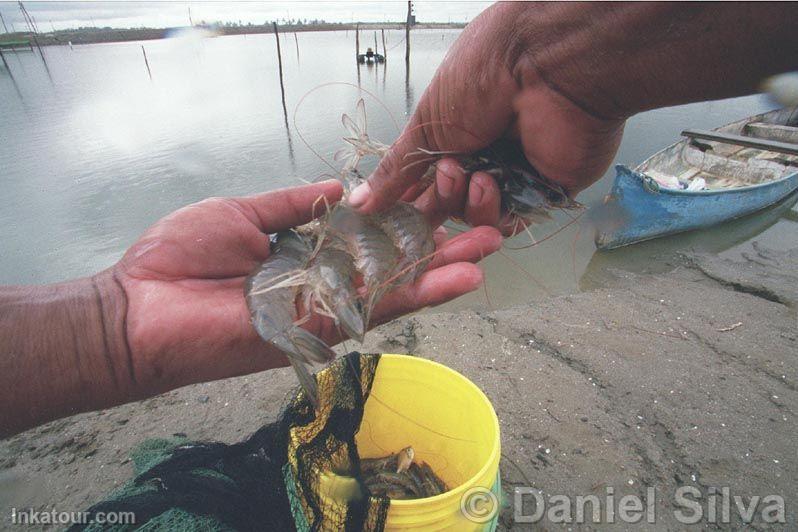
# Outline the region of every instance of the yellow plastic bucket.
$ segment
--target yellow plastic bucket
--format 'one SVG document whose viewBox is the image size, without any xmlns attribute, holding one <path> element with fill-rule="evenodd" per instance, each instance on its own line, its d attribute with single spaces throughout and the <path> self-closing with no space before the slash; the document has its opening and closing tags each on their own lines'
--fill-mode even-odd
<svg viewBox="0 0 798 532">
<path fill-rule="evenodd" d="M 489 530 L 494 528 L 499 508 L 498 469 L 500 458 L 500 434 L 498 420 L 491 403 L 478 387 L 458 372 L 435 362 L 411 356 L 386 354 L 381 356 L 356 440 L 361 458 L 382 457 L 412 445 L 416 461 L 427 462 L 450 489 L 441 495 L 417 500 L 391 500 L 385 530 Z"/>
</svg>

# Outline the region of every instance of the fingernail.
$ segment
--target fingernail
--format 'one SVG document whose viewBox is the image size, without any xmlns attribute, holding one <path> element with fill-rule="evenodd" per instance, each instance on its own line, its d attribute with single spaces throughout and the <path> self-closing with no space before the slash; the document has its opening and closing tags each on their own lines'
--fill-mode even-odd
<svg viewBox="0 0 798 532">
<path fill-rule="evenodd" d="M 437 190 L 441 198 L 446 199 L 450 198 L 453 190 L 454 180 L 448 176 L 444 176 L 438 180 L 437 185 Z"/>
<path fill-rule="evenodd" d="M 371 189 L 369 183 L 362 183 L 355 188 L 350 194 L 348 198 L 349 204 L 354 207 L 359 207 L 363 205 L 367 202 L 369 198 L 371 193 Z"/>
<path fill-rule="evenodd" d="M 484 191 L 482 187 L 475 181 L 472 180 L 469 191 L 469 202 L 472 206 L 476 206 L 480 204 L 482 200 Z"/>
</svg>

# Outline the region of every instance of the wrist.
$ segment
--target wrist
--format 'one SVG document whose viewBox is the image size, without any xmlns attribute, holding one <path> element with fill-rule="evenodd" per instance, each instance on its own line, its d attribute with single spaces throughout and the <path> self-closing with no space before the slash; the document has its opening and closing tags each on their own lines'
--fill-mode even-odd
<svg viewBox="0 0 798 532">
<path fill-rule="evenodd" d="M 125 311 L 124 298 L 109 271 L 92 277 L 59 284 L 40 286 L 0 287 L 0 345 L 3 350 L 0 365 L 0 435 L 14 433 L 56 418 L 124 402 L 135 398 L 135 379 L 131 377 L 129 359 L 125 351 L 124 322 Z"/>
<path fill-rule="evenodd" d="M 99 345 L 98 355 L 104 359 L 104 377 L 102 377 L 104 394 L 115 403 L 122 403 L 140 398 L 138 387 L 137 371 L 129 344 L 127 325 L 128 301 L 127 294 L 118 276 L 117 270 L 113 267 L 89 278 L 93 290 L 95 314 L 92 318 L 93 326 L 91 333 L 96 339 L 95 344 Z"/>
<path fill-rule="evenodd" d="M 712 3 L 582 3 L 556 2 L 540 4 L 522 3 L 499 7 L 510 39 L 507 61 L 522 87 L 543 83 L 595 118 L 604 119 L 625 119 L 641 111 L 664 106 L 751 94 L 767 76 L 793 69 L 798 56 L 798 36 L 789 24 L 798 12 L 798 6 L 788 4 Z"/>
<path fill-rule="evenodd" d="M 555 2 L 551 3 L 514 3 L 502 6 L 502 17 L 510 29 L 506 61 L 521 89 L 553 91 L 592 118 L 608 121 L 623 121 L 639 111 L 645 106 L 643 99 L 658 99 L 633 79 L 648 79 L 648 65 L 643 61 L 643 71 L 632 72 L 629 63 L 638 64 L 643 52 L 634 35 L 624 36 L 620 24 L 630 24 L 630 5 Z M 652 7 L 644 7 L 652 17 Z"/>
</svg>

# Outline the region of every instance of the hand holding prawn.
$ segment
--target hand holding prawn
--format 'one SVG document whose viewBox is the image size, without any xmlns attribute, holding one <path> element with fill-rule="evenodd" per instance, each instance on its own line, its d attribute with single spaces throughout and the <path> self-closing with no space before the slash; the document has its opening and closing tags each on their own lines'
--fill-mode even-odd
<svg viewBox="0 0 798 532">
<path fill-rule="evenodd" d="M 286 365 L 286 359 L 280 351 L 262 341 L 253 328 L 243 295 L 245 278 L 269 255 L 268 235 L 307 222 L 320 213 L 320 196 L 332 205 L 342 196 L 341 184 L 332 181 L 239 198 L 213 198 L 180 209 L 156 223 L 130 249 L 113 270 L 127 297 L 127 341 L 130 347 L 136 396 L 144 397 L 189 384 L 235 376 Z M 374 311 L 372 325 L 427 306 L 440 304 L 477 288 L 483 279 L 480 269 L 472 264 L 499 247 L 501 237 L 493 230 L 479 229 L 441 245 L 431 267 L 415 282 L 386 295 Z M 316 316 L 302 326 L 332 346 L 342 338 L 330 319 Z"/>
<path fill-rule="evenodd" d="M 288 357 L 309 399 L 316 404 L 316 385 L 306 365 L 330 361 L 336 355 L 323 339 L 299 327 L 315 318 L 325 317 L 331 319 L 338 334 L 362 342 L 367 328 L 379 315 L 380 302 L 391 289 L 402 290 L 420 281 L 430 261 L 445 250 L 437 250 L 432 228 L 454 212 L 428 212 L 426 216 L 419 207 L 401 201 L 380 214 L 366 215 L 357 212 L 344 202 L 328 208 L 319 220 L 276 235 L 272 238 L 271 255 L 254 270 L 245 283 L 244 292 L 254 328 L 266 343 L 280 350 Z M 362 99 L 357 104 L 356 122 L 344 113 L 342 120 L 350 135 L 344 139 L 348 146 L 336 154 L 336 160 L 345 160 L 338 177 L 349 191 L 363 181 L 357 165 L 363 157 L 382 157 L 389 147 L 368 137 L 364 103 Z M 438 193 L 450 196 L 456 189 L 463 193 L 464 171 L 456 167 L 455 174 L 443 173 L 440 184 L 449 187 L 445 194 L 436 184 L 427 195 Z M 493 233 L 497 248 L 501 239 L 496 231 L 483 229 Z M 473 236 L 465 233 L 458 242 L 467 242 Z M 298 302 L 302 304 L 302 311 L 297 310 Z"/>
</svg>

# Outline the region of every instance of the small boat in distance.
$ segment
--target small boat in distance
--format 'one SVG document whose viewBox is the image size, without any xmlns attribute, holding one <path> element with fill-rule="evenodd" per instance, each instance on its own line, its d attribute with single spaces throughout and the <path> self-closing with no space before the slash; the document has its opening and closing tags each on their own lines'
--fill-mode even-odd
<svg viewBox="0 0 798 532">
<path fill-rule="evenodd" d="M 366 53 L 357 55 L 357 59 L 358 63 L 384 63 L 385 59 L 384 55 L 375 52 L 372 48 L 368 48 Z"/>
<path fill-rule="evenodd" d="M 683 130 L 684 139 L 655 154 L 634 169 L 618 164 L 615 181 L 604 205 L 605 215 L 599 217 L 596 244 L 599 249 L 610 249 L 666 235 L 710 226 L 758 211 L 783 199 L 798 188 L 798 107 L 788 107 L 747 118 L 710 131 L 696 130 Z"/>
</svg>

